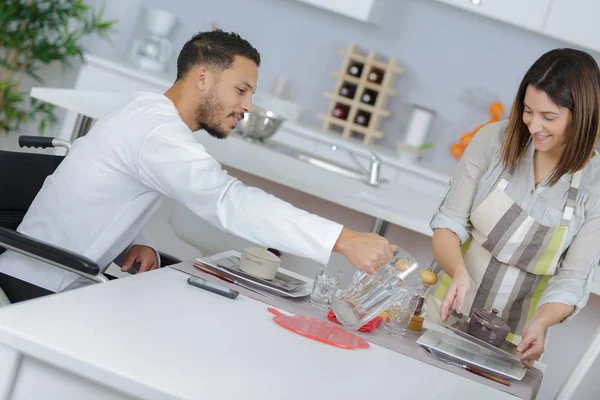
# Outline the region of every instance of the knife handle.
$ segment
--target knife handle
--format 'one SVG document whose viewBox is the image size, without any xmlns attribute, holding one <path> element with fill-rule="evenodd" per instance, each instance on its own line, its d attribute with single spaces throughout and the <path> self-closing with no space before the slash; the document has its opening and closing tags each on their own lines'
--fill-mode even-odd
<svg viewBox="0 0 600 400">
<path fill-rule="evenodd" d="M 466 370 L 479 375 L 495 381 L 504 385 L 509 386 L 510 386 L 510 382 L 507 380 L 494 375 L 487 372 L 471 366 L 466 366 L 465 368 Z"/>
<path fill-rule="evenodd" d="M 225 275 L 211 269 L 199 264 L 195 263 L 194 266 L 202 271 L 212 275 L 221 279 L 227 282 L 234 284 L 236 283 L 233 279 Z"/>
</svg>

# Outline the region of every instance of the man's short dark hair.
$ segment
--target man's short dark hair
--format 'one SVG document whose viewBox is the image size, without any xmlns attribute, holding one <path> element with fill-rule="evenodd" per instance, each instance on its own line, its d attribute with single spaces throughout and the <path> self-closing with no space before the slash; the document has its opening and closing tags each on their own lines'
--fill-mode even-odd
<svg viewBox="0 0 600 400">
<path fill-rule="evenodd" d="M 177 80 L 181 79 L 195 66 L 204 65 L 222 70 L 230 68 L 233 63 L 235 56 L 242 56 L 254 61 L 259 68 L 260 64 L 260 54 L 248 41 L 242 38 L 238 34 L 231 32 L 225 32 L 221 30 L 213 30 L 215 31 L 201 32 L 194 35 L 189 41 L 185 43 L 178 57 L 177 64 Z"/>
</svg>

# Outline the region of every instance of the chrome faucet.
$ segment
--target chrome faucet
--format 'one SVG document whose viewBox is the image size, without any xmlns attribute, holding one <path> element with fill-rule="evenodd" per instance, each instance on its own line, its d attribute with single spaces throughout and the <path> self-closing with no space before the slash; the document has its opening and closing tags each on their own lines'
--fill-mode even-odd
<svg viewBox="0 0 600 400">
<path fill-rule="evenodd" d="M 382 164 L 381 160 L 372 150 L 366 149 L 371 153 L 370 162 L 370 168 L 368 171 L 350 150 L 343 146 L 336 145 L 332 145 L 331 149 L 334 151 L 341 149 L 345 151 L 362 171 L 367 179 L 368 184 L 374 186 L 378 186 L 379 182 L 380 169 Z"/>
</svg>

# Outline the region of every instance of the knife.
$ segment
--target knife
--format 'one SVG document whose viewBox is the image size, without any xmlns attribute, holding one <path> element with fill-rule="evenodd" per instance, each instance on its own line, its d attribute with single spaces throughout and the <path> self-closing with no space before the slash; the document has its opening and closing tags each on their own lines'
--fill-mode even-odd
<svg viewBox="0 0 600 400">
<path fill-rule="evenodd" d="M 510 382 L 505 379 L 492 374 L 475 367 L 468 365 L 462 363 L 457 361 L 451 360 L 449 358 L 443 357 L 438 354 L 432 349 L 426 348 L 427 351 L 436 359 L 447 364 L 454 365 L 462 368 L 468 371 L 497 382 L 506 386 L 511 386 Z"/>
<path fill-rule="evenodd" d="M 237 285 L 255 293 L 259 294 L 272 300 L 276 299 L 272 296 L 256 289 L 248 285 L 242 283 L 224 274 L 214 270 L 209 267 L 202 264 L 201 265 L 198 261 L 194 262 L 194 266 L 202 271 L 212 275 L 220 279 L 232 284 Z"/>
</svg>

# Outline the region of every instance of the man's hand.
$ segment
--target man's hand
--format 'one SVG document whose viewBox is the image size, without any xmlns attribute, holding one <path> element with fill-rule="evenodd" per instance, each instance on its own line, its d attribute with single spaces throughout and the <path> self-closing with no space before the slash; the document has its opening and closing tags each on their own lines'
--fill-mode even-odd
<svg viewBox="0 0 600 400">
<path fill-rule="evenodd" d="M 140 267 L 137 273 L 147 272 L 145 271 L 153 270 L 158 268 L 158 262 L 154 248 L 142 245 L 133 245 L 129 250 L 126 255 L 121 271 L 126 272 L 136 263 L 140 263 Z"/>
<path fill-rule="evenodd" d="M 443 322 L 453 311 L 457 311 L 458 313 L 462 313 L 465 297 L 470 289 L 470 277 L 466 269 L 463 267 L 456 272 L 440 306 L 440 317 Z"/>
<path fill-rule="evenodd" d="M 534 361 L 538 360 L 544 352 L 545 327 L 533 319 L 525 325 L 522 331 L 522 340 L 517 347 L 521 362 L 528 368 L 533 367 Z"/>
<path fill-rule="evenodd" d="M 370 274 L 374 273 L 389 262 L 393 256 L 396 246 L 392 245 L 384 238 L 374 233 L 365 233 L 353 231 L 344 227 L 332 251 L 343 254 L 353 266 Z"/>
</svg>

